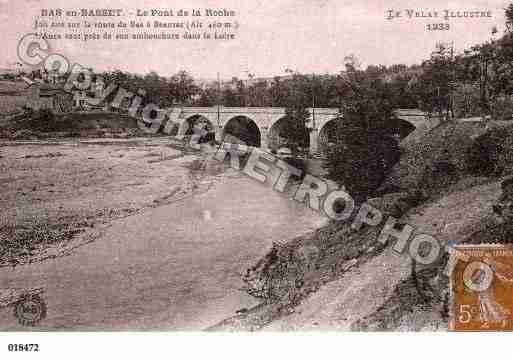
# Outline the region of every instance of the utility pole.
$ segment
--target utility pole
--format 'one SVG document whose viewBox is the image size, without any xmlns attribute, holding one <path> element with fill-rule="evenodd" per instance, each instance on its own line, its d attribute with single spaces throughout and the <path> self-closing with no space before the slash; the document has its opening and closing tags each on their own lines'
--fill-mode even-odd
<svg viewBox="0 0 513 359">
<path fill-rule="evenodd" d="M 219 128 L 220 126 L 220 93 L 221 89 L 220 78 L 220 74 L 221 73 L 217 72 L 217 123 Z"/>
<path fill-rule="evenodd" d="M 312 130 L 316 131 L 315 114 L 315 74 L 312 74 Z"/>
<path fill-rule="evenodd" d="M 450 89 L 450 100 L 449 98 L 450 104 L 450 108 L 451 120 L 455 119 L 454 118 L 454 88 L 456 85 L 456 66 L 454 58 L 454 41 L 451 41 L 451 56 L 452 76 L 452 81 Z"/>
</svg>

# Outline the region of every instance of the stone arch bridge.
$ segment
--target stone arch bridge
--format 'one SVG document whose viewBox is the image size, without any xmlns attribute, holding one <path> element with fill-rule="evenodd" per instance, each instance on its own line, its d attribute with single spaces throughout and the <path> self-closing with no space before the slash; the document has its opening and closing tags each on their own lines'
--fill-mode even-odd
<svg viewBox="0 0 513 359">
<path fill-rule="evenodd" d="M 272 140 L 280 139 L 280 131 L 283 132 L 283 127 L 279 125 L 281 120 L 285 117 L 285 108 L 271 107 L 262 108 L 246 107 L 232 107 L 215 106 L 211 107 L 175 107 L 166 111 L 169 118 L 164 128 L 164 133 L 170 134 L 177 131 L 177 135 L 186 135 L 198 121 L 203 122 L 209 130 L 215 133 L 216 140 L 222 141 L 230 128 L 236 123 L 240 126 L 253 134 L 254 143 L 245 143 L 252 146 L 267 148 L 273 147 Z M 308 108 L 309 116 L 307 122 L 308 134 L 305 142 L 309 144 L 309 153 L 319 153 L 324 142 L 329 141 L 329 135 L 335 131 L 329 128 L 335 124 L 333 120 L 342 117 L 338 108 Z"/>
</svg>

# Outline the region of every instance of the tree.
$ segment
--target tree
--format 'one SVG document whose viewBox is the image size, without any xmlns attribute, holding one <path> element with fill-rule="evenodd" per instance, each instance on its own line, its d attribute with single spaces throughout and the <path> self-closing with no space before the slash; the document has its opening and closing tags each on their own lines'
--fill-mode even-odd
<svg viewBox="0 0 513 359">
<path fill-rule="evenodd" d="M 382 182 L 388 169 L 392 166 L 392 160 L 397 160 L 398 147 L 397 142 L 392 135 L 393 131 L 389 122 L 392 117 L 391 89 L 382 78 L 375 76 L 370 76 L 349 63 L 346 67 L 346 71 L 341 73 L 338 78 L 340 97 L 345 100 L 341 105 L 341 112 L 343 116 L 337 120 L 336 133 L 336 143 L 328 149 L 325 167 L 328 171 L 328 177 L 345 186 L 354 198 L 358 201 L 362 201 L 373 193 Z"/>
<path fill-rule="evenodd" d="M 307 77 L 296 72 L 292 74 L 292 78 L 286 81 L 286 85 L 288 85 L 288 92 L 285 98 L 285 116 L 283 120 L 283 126 L 288 130 L 281 135 L 289 140 L 288 146 L 297 151 L 299 147 L 303 148 L 308 147 L 309 136 L 309 132 L 306 126 L 308 120 L 310 116 L 308 109 L 310 102 L 310 97 L 308 92 L 309 86 L 309 82 Z"/>
<path fill-rule="evenodd" d="M 505 12 L 506 22 L 506 27 L 508 32 L 512 32 L 513 30 L 513 3 L 512 3 L 506 8 Z"/>
<path fill-rule="evenodd" d="M 422 62 L 422 72 L 415 83 L 413 84 L 412 88 L 418 99 L 421 109 L 431 114 L 437 113 L 441 119 L 454 118 L 454 113 L 452 95 L 455 83 L 455 64 L 453 47 L 441 43 L 437 45 L 436 49 L 431 55 L 430 59 Z"/>
<path fill-rule="evenodd" d="M 238 107 L 241 105 L 239 96 L 229 87 L 227 87 L 222 90 L 221 98 L 222 96 L 222 103 L 224 106 L 231 107 Z"/>
<path fill-rule="evenodd" d="M 478 92 L 479 104 L 482 116 L 493 113 L 496 101 L 502 97 L 509 97 L 513 92 L 513 33 L 508 32 L 500 39 L 493 38 L 497 34 L 496 30 L 492 32 L 492 39 L 484 43 L 476 45 L 467 50 L 459 59 L 458 80 L 462 83 L 476 87 Z"/>
<path fill-rule="evenodd" d="M 193 77 L 188 73 L 183 70 L 172 76 L 170 80 L 171 96 L 177 101 L 182 104 L 186 104 L 190 103 L 191 99 L 195 95 L 199 92 L 199 88 L 195 84 Z"/>
<path fill-rule="evenodd" d="M 217 104 L 218 96 L 218 91 L 216 87 L 209 86 L 204 89 L 200 90 L 200 94 L 198 98 L 194 103 L 196 106 L 207 107 L 215 106 Z"/>
</svg>

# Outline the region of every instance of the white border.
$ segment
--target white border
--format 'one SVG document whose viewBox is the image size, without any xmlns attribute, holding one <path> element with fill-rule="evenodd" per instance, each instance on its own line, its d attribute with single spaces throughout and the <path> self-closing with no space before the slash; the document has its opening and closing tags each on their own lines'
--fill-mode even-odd
<svg viewBox="0 0 513 359">
<path fill-rule="evenodd" d="M 431 358 L 490 358 L 495 354 L 508 356 L 513 335 L 509 333 L 429 333 L 425 334 L 413 333 L 357 333 L 311 332 L 289 333 L 250 333 L 240 334 L 218 333 L 159 333 L 153 332 L 131 333 L 56 333 L 0 333 L 0 358 L 19 358 L 23 357 L 80 359 L 113 358 L 233 358 L 241 359 L 294 358 L 355 358 L 366 357 L 381 358 L 385 357 L 414 359 Z M 6 346 L 10 343 L 38 343 L 41 349 L 40 353 L 9 353 Z"/>
</svg>

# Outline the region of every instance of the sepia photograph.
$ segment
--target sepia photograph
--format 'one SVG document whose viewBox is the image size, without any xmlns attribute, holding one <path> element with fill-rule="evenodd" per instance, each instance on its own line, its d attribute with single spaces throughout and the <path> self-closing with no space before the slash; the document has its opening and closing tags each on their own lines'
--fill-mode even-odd
<svg viewBox="0 0 513 359">
<path fill-rule="evenodd" d="M 0 356 L 26 352 L 45 352 L 41 335 L 92 333 L 167 335 L 163 341 L 180 341 L 178 333 L 195 335 L 191 347 L 201 347 L 201 338 L 222 334 L 234 341 L 256 331 L 273 339 L 294 333 L 300 343 L 334 334 L 343 341 L 361 333 L 368 342 L 377 331 L 400 338 L 420 332 L 452 339 L 456 332 L 468 332 L 467 344 L 481 332 L 513 332 L 513 172 L 513 0 L 365 0 L 286 0 L 264 1 L 217 0 L 0 0 L 0 276 Z M 161 347 L 150 356 L 169 352 Z"/>
</svg>

